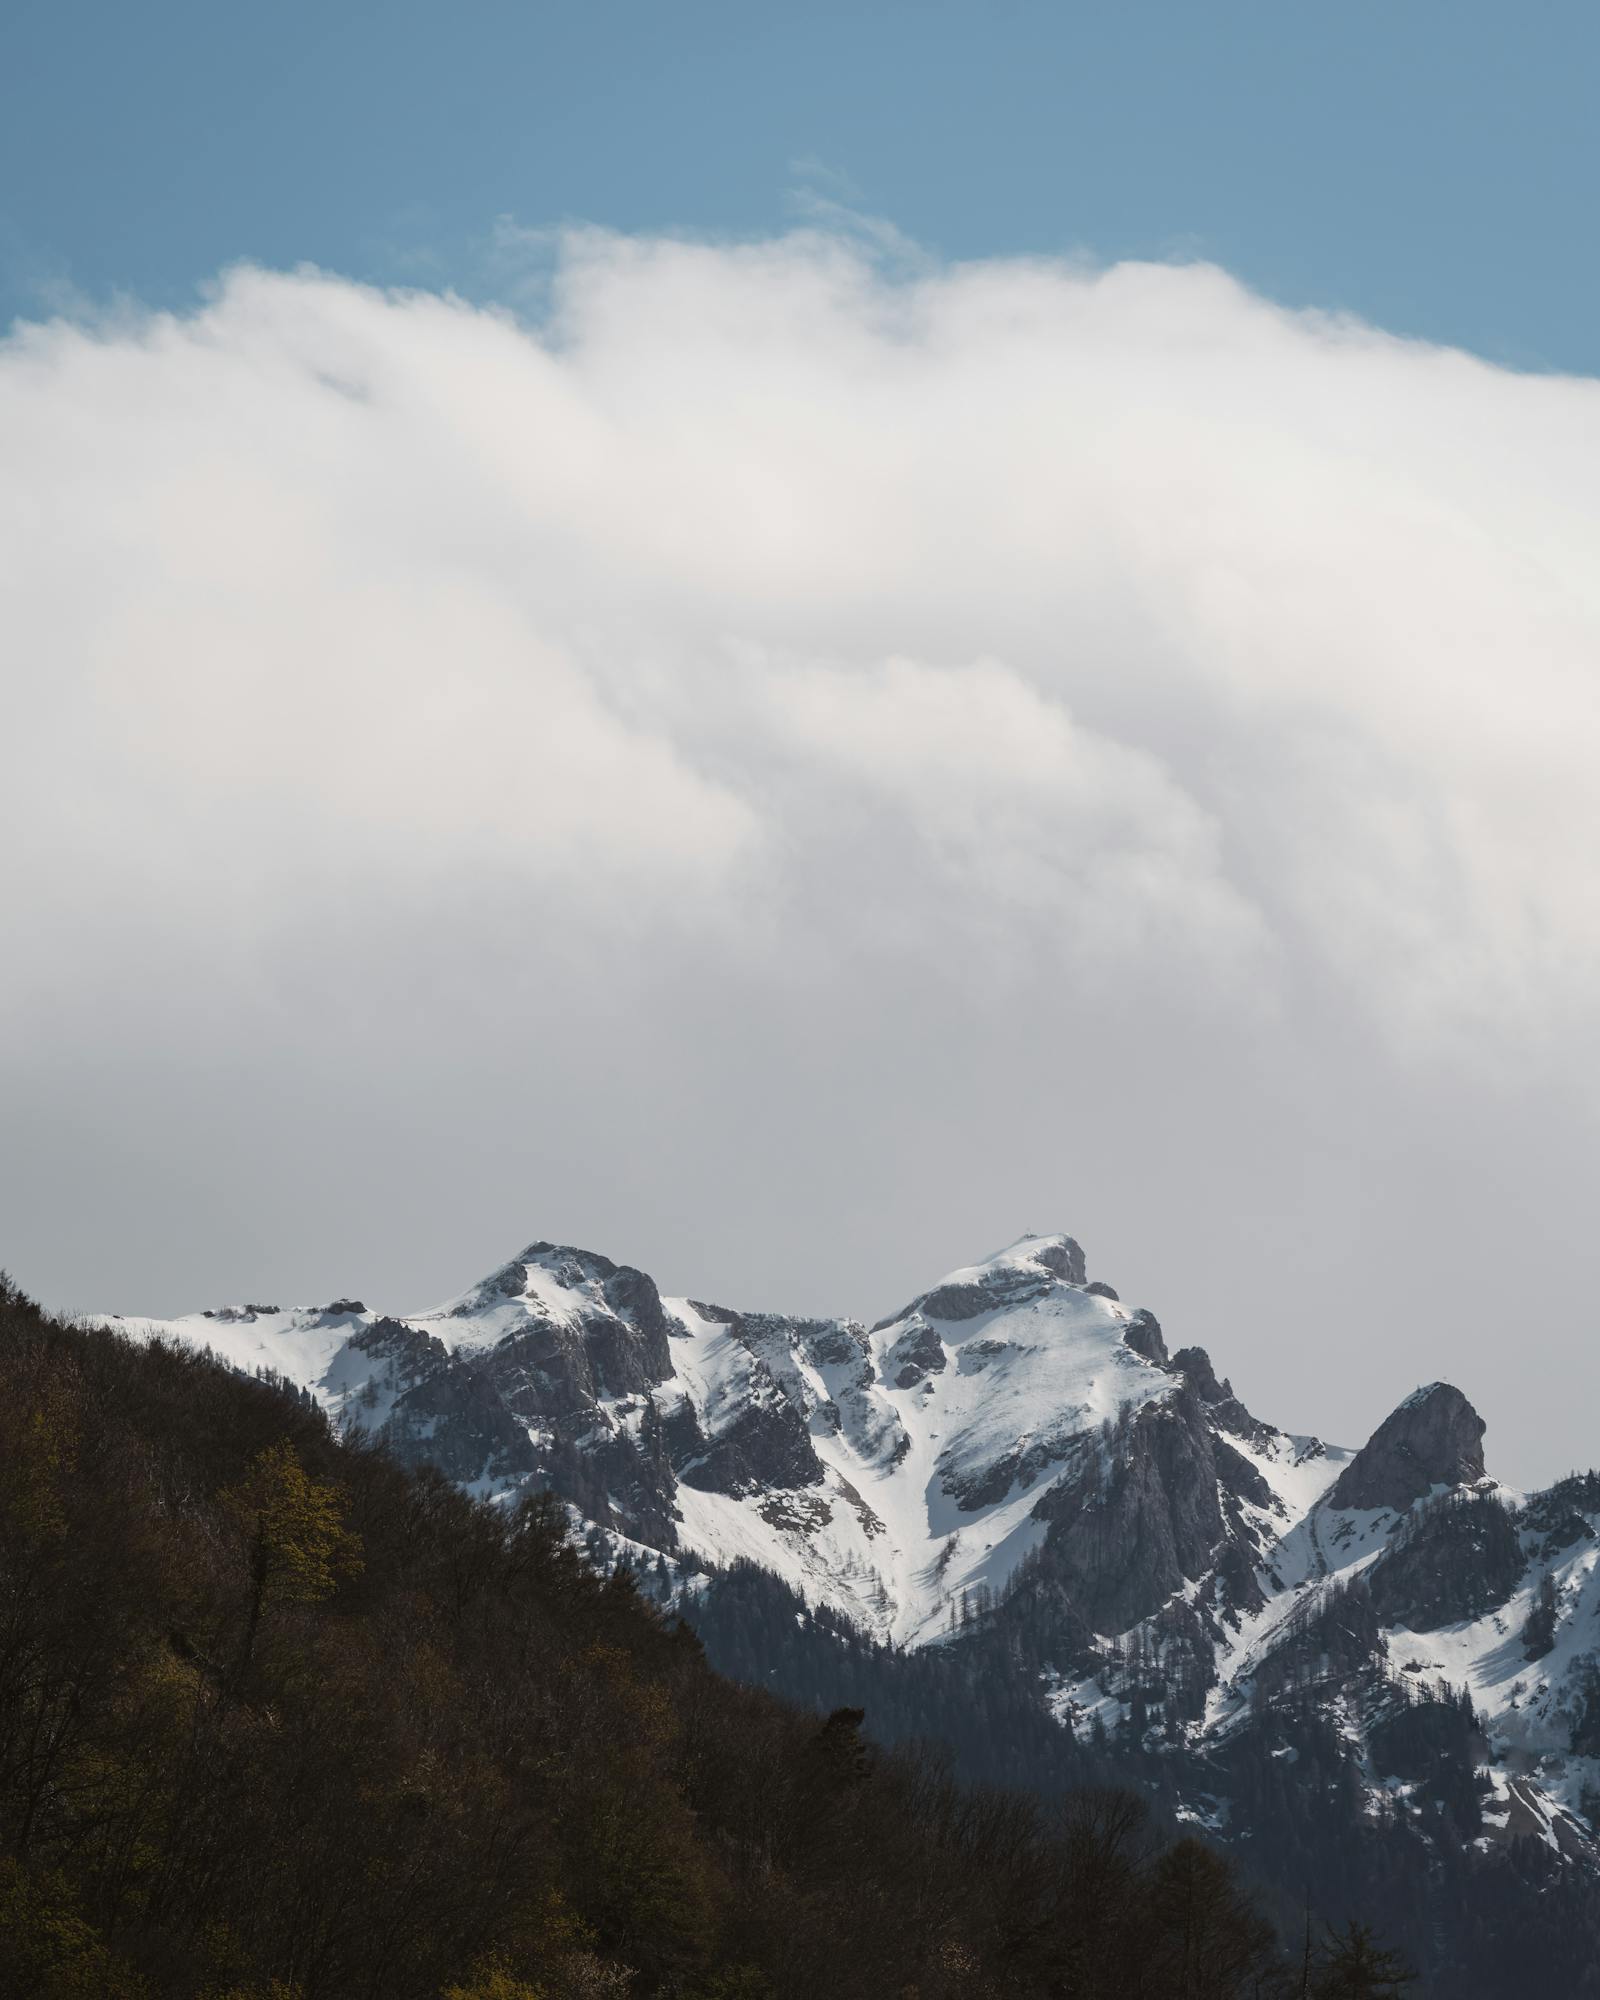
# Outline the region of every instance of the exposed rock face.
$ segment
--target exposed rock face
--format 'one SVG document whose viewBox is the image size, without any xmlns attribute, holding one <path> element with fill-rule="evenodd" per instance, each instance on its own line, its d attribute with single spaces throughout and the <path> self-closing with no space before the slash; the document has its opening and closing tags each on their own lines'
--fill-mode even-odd
<svg viewBox="0 0 1600 2000">
<path fill-rule="evenodd" d="M 1141 1307 L 1132 1314 L 1123 1337 L 1128 1346 L 1158 1366 L 1166 1365 L 1168 1356 L 1162 1329 L 1154 1314 Z"/>
<path fill-rule="evenodd" d="M 1213 1439 L 1213 1457 L 1219 1485 L 1225 1493 L 1268 1511 L 1274 1510 L 1275 1502 L 1271 1488 L 1259 1470 L 1222 1437 Z"/>
<path fill-rule="evenodd" d="M 1485 1476 L 1482 1440 L 1487 1426 L 1464 1395 L 1450 1384 L 1435 1383 L 1415 1391 L 1382 1424 L 1341 1473 L 1330 1494 L 1329 1505 L 1335 1508 L 1403 1510 L 1438 1487 L 1474 1483 Z"/>
<path fill-rule="evenodd" d="M 1174 1371 L 1185 1375 L 1191 1388 L 1204 1404 L 1214 1406 L 1232 1397 L 1231 1384 L 1218 1380 L 1207 1350 L 1197 1345 L 1181 1349 L 1171 1357 L 1171 1365 Z"/>
<path fill-rule="evenodd" d="M 1069 1284 L 1086 1286 L 1086 1260 L 1081 1246 L 1071 1237 L 1023 1239 L 1037 1246 L 1030 1251 L 1031 1259 Z"/>
<path fill-rule="evenodd" d="M 655 1283 L 644 1273 L 594 1253 L 536 1242 L 519 1259 L 487 1283 L 498 1288 L 524 1280 L 536 1265 L 568 1293 L 593 1302 L 576 1319 L 556 1317 L 531 1293 L 522 1303 L 530 1327 L 558 1329 L 565 1337 L 566 1367 L 581 1379 L 588 1395 L 640 1394 L 672 1374 L 667 1322 Z"/>
<path fill-rule="evenodd" d="M 638 1378 L 637 1386 L 642 1388 L 666 1379 L 672 1373 L 668 1323 L 655 1282 L 646 1274 L 631 1267 L 620 1267 L 603 1282 L 603 1297 L 618 1318 L 611 1324 L 631 1327 L 634 1338 L 627 1343 L 627 1360 L 620 1365 Z"/>
<path fill-rule="evenodd" d="M 826 1392 L 826 1400 L 810 1405 L 812 1425 L 838 1435 L 867 1466 L 883 1468 L 899 1462 L 911 1444 L 898 1410 L 881 1394 L 880 1377 L 866 1329 L 856 1321 L 781 1320 L 763 1323 L 782 1329 L 795 1370 L 791 1388 L 801 1407 L 807 1407 L 806 1384 L 800 1380 L 800 1362 Z M 943 1345 L 934 1373 L 944 1366 Z"/>
<path fill-rule="evenodd" d="M 1195 1346 L 1179 1350 L 1169 1362 L 1174 1372 L 1182 1374 L 1193 1392 L 1207 1409 L 1213 1423 L 1220 1429 L 1243 1440 L 1258 1440 L 1271 1434 L 1269 1428 L 1253 1416 L 1234 1393 L 1231 1382 L 1217 1378 L 1207 1350 Z"/>
<path fill-rule="evenodd" d="M 885 1353 L 885 1362 L 896 1387 L 904 1389 L 920 1383 L 928 1373 L 942 1371 L 948 1363 L 945 1349 L 935 1329 L 924 1321 L 914 1320 L 909 1328 Z"/>
<path fill-rule="evenodd" d="M 916 1317 L 955 1324 L 1047 1294 L 1055 1280 L 1086 1289 L 1086 1267 L 1083 1249 L 1069 1236 L 1021 1238 L 1006 1261 L 995 1260 L 968 1273 L 959 1273 L 916 1299 L 901 1312 L 877 1323 L 872 1330 L 876 1332 Z"/>
<path fill-rule="evenodd" d="M 450 1356 L 401 1396 L 380 1432 L 384 1443 L 408 1464 L 434 1464 L 451 1479 L 463 1485 L 496 1485 L 534 1474 L 538 1458 L 525 1426 L 516 1421 L 484 1376 Z"/>
<path fill-rule="evenodd" d="M 822 1482 L 825 1472 L 812 1442 L 811 1427 L 835 1434 L 860 1418 L 856 1400 L 873 1375 L 862 1330 L 849 1322 L 820 1321 L 705 1307 L 701 1314 L 728 1329 L 730 1355 L 737 1351 L 739 1393 L 720 1404 L 704 1460 L 679 1471 L 688 1484 L 741 1497 L 772 1488 L 814 1487 Z M 819 1397 L 817 1377 L 831 1394 Z"/>
<path fill-rule="evenodd" d="M 690 1410 L 688 1427 L 672 1432 L 651 1399 L 654 1388 L 672 1374 L 669 1321 L 653 1282 L 643 1273 L 573 1247 L 537 1242 L 439 1315 L 416 1322 L 380 1316 L 355 1329 L 326 1389 L 353 1382 L 357 1356 L 369 1370 L 358 1394 L 347 1394 L 341 1413 L 347 1421 L 366 1422 L 407 1463 L 433 1463 L 461 1484 L 489 1491 L 549 1484 L 596 1520 L 664 1549 L 676 1545 L 671 1443 L 688 1459 L 705 1448 Z M 462 1322 L 476 1330 L 473 1338 L 457 1346 L 454 1329 Z"/>
<path fill-rule="evenodd" d="M 1141 1408 L 1106 1463 L 1097 1452 L 1086 1455 L 1082 1471 L 1050 1490 L 1035 1511 L 1050 1527 L 1041 1566 L 1069 1595 L 1094 1632 L 1124 1631 L 1213 1568 L 1227 1533 L 1212 1439 L 1196 1399 L 1181 1395 Z"/>
<path fill-rule="evenodd" d="M 775 1487 L 784 1489 L 821 1484 L 823 1473 L 802 1418 L 783 1401 L 752 1403 L 694 1460 L 678 1468 L 680 1479 L 696 1488 L 737 1497 L 752 1495 Z"/>
<path fill-rule="evenodd" d="M 731 1335 L 748 1356 L 740 1396 L 695 1456 L 675 1461 L 675 1470 L 684 1482 L 701 1490 L 741 1497 L 777 1489 L 816 1486 L 823 1480 L 823 1469 L 814 1449 L 802 1405 L 791 1397 L 776 1370 L 761 1351 L 772 1346 L 778 1329 L 772 1323 L 750 1322 L 737 1314 L 726 1316 Z"/>
<path fill-rule="evenodd" d="M 898 1313 L 876 1323 L 871 1331 L 877 1332 L 899 1323 L 917 1312 L 948 1322 L 957 1322 L 974 1317 L 990 1308 L 993 1302 L 982 1285 L 977 1283 L 948 1283 L 922 1296 Z"/>
</svg>

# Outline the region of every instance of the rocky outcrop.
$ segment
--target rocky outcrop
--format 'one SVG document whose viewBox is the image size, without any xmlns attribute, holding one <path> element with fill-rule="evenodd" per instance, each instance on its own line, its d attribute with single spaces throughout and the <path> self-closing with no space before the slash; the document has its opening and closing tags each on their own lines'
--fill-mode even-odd
<svg viewBox="0 0 1600 2000">
<path fill-rule="evenodd" d="M 1168 1355 L 1162 1329 L 1155 1315 L 1141 1307 L 1132 1314 L 1123 1335 L 1124 1343 L 1131 1349 L 1158 1366 L 1167 1366 Z"/>
<path fill-rule="evenodd" d="M 1435 1383 L 1416 1390 L 1384 1422 L 1340 1474 L 1327 1501 L 1332 1508 L 1404 1510 L 1438 1488 L 1474 1483 L 1485 1476 L 1482 1440 L 1487 1426 L 1464 1395 L 1451 1384 Z"/>
<path fill-rule="evenodd" d="M 615 1365 L 641 1387 L 665 1380 L 672 1372 L 668 1321 L 655 1283 L 648 1275 L 630 1266 L 616 1268 L 602 1283 L 603 1298 L 617 1318 L 611 1324 L 631 1328 L 632 1338 L 617 1344 Z M 609 1352 L 602 1365 L 611 1361 Z"/>
<path fill-rule="evenodd" d="M 384 1444 L 407 1464 L 431 1464 L 459 1485 L 499 1484 L 529 1477 L 537 1469 L 537 1455 L 525 1426 L 517 1421 L 482 1375 L 457 1359 L 447 1359 L 401 1396 L 378 1433 Z"/>
<path fill-rule="evenodd" d="M 903 1389 L 915 1386 L 929 1374 L 943 1371 L 948 1362 L 943 1344 L 934 1328 L 919 1318 L 914 1320 L 907 1330 L 884 1354 L 885 1366 L 896 1387 Z"/>
<path fill-rule="evenodd" d="M 1270 1485 L 1254 1465 L 1221 1436 L 1213 1439 L 1213 1455 L 1218 1483 L 1225 1493 L 1264 1510 L 1276 1511 L 1276 1502 Z"/>
<path fill-rule="evenodd" d="M 1174 1372 L 1183 1375 L 1193 1393 L 1197 1395 L 1217 1428 L 1243 1440 L 1258 1441 L 1271 1435 L 1271 1428 L 1254 1417 L 1236 1395 L 1229 1380 L 1217 1378 L 1207 1350 L 1192 1346 L 1180 1350 L 1172 1357 L 1169 1365 Z"/>
<path fill-rule="evenodd" d="M 1180 1394 L 1142 1407 L 1105 1458 L 1097 1447 L 1085 1455 L 1083 1470 L 1049 1490 L 1034 1511 L 1049 1526 L 1041 1568 L 1072 1597 L 1092 1631 L 1119 1632 L 1154 1613 L 1174 1595 L 1212 1569 L 1228 1531 L 1219 1492 L 1213 1440 L 1196 1399 Z"/>
<path fill-rule="evenodd" d="M 822 1482 L 823 1470 L 800 1412 L 768 1381 L 712 1439 L 697 1457 L 678 1467 L 678 1476 L 689 1486 L 742 1498 L 766 1490 L 815 1486 Z"/>
<path fill-rule="evenodd" d="M 714 1402 L 698 1417 L 687 1396 L 670 1386 L 664 1395 L 674 1400 L 664 1419 L 672 1466 L 683 1484 L 743 1499 L 767 1491 L 817 1486 L 825 1476 L 811 1439 L 810 1420 L 814 1417 L 831 1430 L 843 1422 L 835 1404 L 817 1401 L 815 1388 L 800 1366 L 801 1357 L 828 1356 L 822 1366 L 840 1371 L 847 1382 L 860 1370 L 861 1358 L 849 1328 L 836 1323 L 792 1320 L 776 1315 L 748 1314 L 696 1302 L 690 1308 L 701 1319 L 727 1329 L 733 1368 Z"/>
<path fill-rule="evenodd" d="M 842 1435 L 865 1464 L 881 1467 L 899 1462 L 911 1445 L 899 1414 L 876 1390 L 879 1379 L 865 1327 L 854 1321 L 792 1321 L 788 1323 L 794 1352 L 805 1361 L 826 1390 L 827 1400 L 814 1407 L 813 1420 Z"/>
<path fill-rule="evenodd" d="M 1172 1370 L 1185 1376 L 1193 1392 L 1208 1406 L 1215 1406 L 1232 1397 L 1231 1384 L 1218 1380 L 1207 1350 L 1198 1346 L 1190 1346 L 1180 1350 L 1170 1358 Z"/>
<path fill-rule="evenodd" d="M 1032 1261 L 1070 1285 L 1083 1286 L 1087 1283 L 1085 1255 L 1080 1245 L 1071 1236 L 1057 1236 L 1022 1239 L 1031 1246 L 1028 1253 Z"/>
<path fill-rule="evenodd" d="M 917 1316 L 947 1323 L 958 1323 L 1047 1294 L 1056 1280 L 1081 1288 L 1087 1288 L 1084 1252 L 1072 1237 L 1058 1236 L 1019 1239 L 1008 1262 L 993 1261 L 970 1276 L 962 1272 L 917 1298 L 899 1313 L 876 1323 L 872 1330 L 878 1332 Z"/>
</svg>

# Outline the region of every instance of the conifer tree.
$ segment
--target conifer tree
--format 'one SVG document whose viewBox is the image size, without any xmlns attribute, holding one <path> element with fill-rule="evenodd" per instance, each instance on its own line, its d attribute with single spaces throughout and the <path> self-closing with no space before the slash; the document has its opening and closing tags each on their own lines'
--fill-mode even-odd
<svg viewBox="0 0 1600 2000">
<path fill-rule="evenodd" d="M 1533 1604 L 1523 1630 L 1525 1657 L 1532 1662 L 1551 1652 L 1555 1642 L 1557 1599 L 1553 1574 L 1548 1570 L 1541 1576 Z"/>
<path fill-rule="evenodd" d="M 1329 1929 L 1313 1989 L 1315 2000 L 1398 2000 L 1404 1988 L 1417 1978 L 1396 1953 L 1377 1945 L 1371 1926 L 1353 1920 L 1341 1930 Z"/>
</svg>

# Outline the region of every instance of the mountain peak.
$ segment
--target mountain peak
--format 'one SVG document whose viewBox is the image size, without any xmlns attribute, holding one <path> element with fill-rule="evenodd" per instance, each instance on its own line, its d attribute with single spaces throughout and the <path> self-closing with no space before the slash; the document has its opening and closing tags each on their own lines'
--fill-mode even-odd
<svg viewBox="0 0 1600 2000">
<path fill-rule="evenodd" d="M 1417 1388 L 1397 1406 L 1345 1468 L 1328 1496 L 1330 1506 L 1351 1509 L 1389 1508 L 1401 1511 L 1439 1486 L 1471 1485 L 1485 1476 L 1482 1440 L 1487 1426 L 1462 1391 L 1447 1383 L 1435 1382 Z"/>
<path fill-rule="evenodd" d="M 920 1313 L 926 1319 L 949 1322 L 970 1320 L 1023 1293 L 1048 1291 L 1056 1280 L 1082 1288 L 1086 1282 L 1085 1255 L 1075 1239 L 1062 1233 L 1047 1235 L 1026 1234 L 974 1264 L 951 1271 L 926 1292 L 918 1295 L 901 1311 L 876 1324 L 875 1333 Z"/>
<path fill-rule="evenodd" d="M 1026 1232 L 1011 1244 L 985 1261 L 987 1266 L 1001 1266 L 1024 1262 L 1041 1266 L 1070 1283 L 1081 1285 L 1087 1282 L 1084 1252 L 1076 1239 L 1062 1231 L 1043 1235 Z"/>
</svg>

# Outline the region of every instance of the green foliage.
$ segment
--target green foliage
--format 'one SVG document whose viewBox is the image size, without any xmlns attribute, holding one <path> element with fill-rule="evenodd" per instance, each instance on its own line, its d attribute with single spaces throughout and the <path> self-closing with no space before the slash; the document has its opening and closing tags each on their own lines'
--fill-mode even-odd
<svg viewBox="0 0 1600 2000">
<path fill-rule="evenodd" d="M 516 1977 L 511 1973 L 502 1957 L 497 1956 L 476 1965 L 464 1984 L 452 1984 L 445 1989 L 442 2000 L 547 2000 L 547 1988 L 533 1985 Z"/>
<path fill-rule="evenodd" d="M 360 1540 L 343 1526 L 341 1497 L 335 1485 L 315 1482 L 301 1465 L 293 1443 L 285 1437 L 257 1453 L 245 1479 L 219 1496 L 218 1503 L 249 1539 L 253 1576 L 266 1603 L 316 1604 L 332 1595 L 341 1580 L 360 1572 Z"/>
<path fill-rule="evenodd" d="M 58 1874 L 31 1875 L 14 1859 L 0 1857 L 0 1995 L 6 2000 L 145 2000 L 147 1987 L 109 1953 L 92 1926 L 84 1920 L 64 1879 Z"/>
<path fill-rule="evenodd" d="M 75 1428 L 70 1400 L 59 1385 L 43 1390 L 30 1405 L 0 1412 L 0 1546 L 12 1564 L 26 1561 L 62 1539 L 67 1531 L 67 1515 L 63 1495 L 76 1458 Z"/>
</svg>

